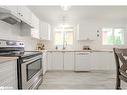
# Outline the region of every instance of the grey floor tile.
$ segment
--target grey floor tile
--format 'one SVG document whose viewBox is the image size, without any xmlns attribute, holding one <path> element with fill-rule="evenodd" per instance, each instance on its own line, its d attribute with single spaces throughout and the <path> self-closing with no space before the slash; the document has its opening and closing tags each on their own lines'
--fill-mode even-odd
<svg viewBox="0 0 127 95">
<path fill-rule="evenodd" d="M 85 90 L 91 89 L 91 90 L 95 89 L 96 90 L 111 89 L 115 89 L 115 72 L 111 71 L 99 71 L 83 72 L 78 72 L 66 71 L 60 72 L 62 71 L 49 71 L 51 72 L 47 72 L 44 77 L 43 82 L 39 87 L 38 89 L 41 90 L 52 89 L 56 90 L 57 89 L 61 89 L 59 90 L 64 89 L 62 90 L 67 89 L 79 89 L 83 90 L 87 89 Z M 126 83 L 122 83 L 122 87 L 123 89 L 127 89 L 127 85 Z"/>
</svg>

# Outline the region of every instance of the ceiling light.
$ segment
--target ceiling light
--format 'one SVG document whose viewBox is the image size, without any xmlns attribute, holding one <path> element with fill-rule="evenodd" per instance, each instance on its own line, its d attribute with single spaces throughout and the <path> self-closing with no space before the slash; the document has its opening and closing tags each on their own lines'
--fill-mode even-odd
<svg viewBox="0 0 127 95">
<path fill-rule="evenodd" d="M 68 11 L 69 10 L 71 6 L 67 5 L 62 5 L 61 7 L 64 11 Z"/>
</svg>

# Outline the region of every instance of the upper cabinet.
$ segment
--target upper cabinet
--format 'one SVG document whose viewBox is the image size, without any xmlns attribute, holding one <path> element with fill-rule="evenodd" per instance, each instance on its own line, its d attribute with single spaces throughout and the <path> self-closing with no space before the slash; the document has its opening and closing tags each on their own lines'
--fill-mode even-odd
<svg viewBox="0 0 127 95">
<path fill-rule="evenodd" d="M 18 9 L 18 7 L 16 6 L 2 6 L 1 8 L 9 10 L 11 13 L 12 14 L 18 18 L 19 18 Z"/>
<path fill-rule="evenodd" d="M 33 26 L 32 25 L 32 13 L 27 7 L 23 6 L 4 6 L 0 7 L 2 8 L 0 11 L 4 10 L 3 11 L 3 12 L 8 13 L 8 12 L 15 16 L 19 19 L 23 21 L 23 22 L 27 24 L 31 27 L 35 27 Z"/>
<path fill-rule="evenodd" d="M 51 29 L 51 25 L 45 22 L 41 21 L 40 22 L 40 27 L 39 25 L 40 33 L 40 39 L 43 40 L 50 40 L 50 35 Z"/>
<path fill-rule="evenodd" d="M 32 23 L 31 21 L 33 28 L 31 28 L 31 36 L 38 39 L 40 38 L 39 34 L 40 36 L 39 25 L 39 20 L 33 13 L 32 16 Z"/>
<path fill-rule="evenodd" d="M 97 29 L 96 25 L 95 25 L 91 23 L 80 23 L 82 24 L 78 24 L 77 27 L 77 40 L 92 40 L 90 41 L 96 40 L 97 36 Z"/>
<path fill-rule="evenodd" d="M 26 7 L 22 6 L 18 6 L 18 14 L 20 17 L 20 19 L 32 27 L 33 27 L 32 24 L 32 12 Z"/>
<path fill-rule="evenodd" d="M 51 29 L 50 24 L 47 23 L 42 21 L 39 21 L 39 19 L 28 7 L 22 6 L 1 6 L 0 8 L 0 12 L 4 13 L 8 13 L 14 16 L 20 21 L 20 20 L 22 21 L 21 26 L 22 33 L 20 34 L 23 36 L 28 36 L 39 39 L 44 40 L 50 40 L 50 33 Z"/>
</svg>

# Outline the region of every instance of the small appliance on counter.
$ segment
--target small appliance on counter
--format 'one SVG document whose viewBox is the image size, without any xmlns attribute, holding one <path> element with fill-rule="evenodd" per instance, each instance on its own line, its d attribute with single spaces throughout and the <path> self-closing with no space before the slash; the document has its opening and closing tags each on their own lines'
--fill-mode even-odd
<svg viewBox="0 0 127 95">
<path fill-rule="evenodd" d="M 92 49 L 88 46 L 83 46 L 83 50 L 90 50 Z"/>
<path fill-rule="evenodd" d="M 18 89 L 34 89 L 38 88 L 38 87 L 42 82 L 43 77 L 42 76 L 43 72 L 42 63 L 42 52 L 36 51 L 24 51 L 24 43 L 20 41 L 16 41 L 4 40 L 0 40 L 0 56 L 9 57 L 18 57 L 17 62 L 17 69 L 18 85 Z"/>
</svg>

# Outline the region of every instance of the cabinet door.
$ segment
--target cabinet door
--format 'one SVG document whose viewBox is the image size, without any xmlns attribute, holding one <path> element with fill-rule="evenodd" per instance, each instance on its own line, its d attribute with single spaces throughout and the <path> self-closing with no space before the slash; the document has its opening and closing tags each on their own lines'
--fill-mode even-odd
<svg viewBox="0 0 127 95">
<path fill-rule="evenodd" d="M 52 70 L 53 68 L 52 56 L 52 52 L 47 52 L 47 63 L 48 67 L 47 65 L 47 70 Z"/>
<path fill-rule="evenodd" d="M 91 53 L 89 52 L 77 52 L 75 56 L 76 56 L 75 69 L 75 71 L 90 71 L 91 69 L 91 62 L 90 61 L 91 57 Z"/>
<path fill-rule="evenodd" d="M 37 39 L 41 38 L 38 36 L 40 35 L 39 30 L 39 20 L 33 13 L 32 15 L 32 24 L 33 28 L 31 30 L 31 36 L 34 38 L 39 38 Z"/>
<path fill-rule="evenodd" d="M 64 70 L 73 70 L 74 72 L 74 52 L 65 52 L 64 55 Z"/>
<path fill-rule="evenodd" d="M 36 15 L 32 13 L 32 24 L 33 28 L 39 29 L 39 21 L 38 17 L 34 16 Z"/>
<path fill-rule="evenodd" d="M 77 40 L 96 40 L 97 36 L 97 26 L 95 24 L 91 23 L 82 23 L 78 25 L 77 28 Z"/>
<path fill-rule="evenodd" d="M 18 9 L 18 14 L 20 15 L 20 19 L 27 23 L 27 24 L 31 25 L 32 21 L 31 23 L 32 19 L 32 13 L 27 7 L 23 6 L 19 6 Z"/>
<path fill-rule="evenodd" d="M 50 24 L 46 23 L 47 22 L 40 21 L 39 25 L 40 23 L 39 28 L 40 26 L 39 30 L 40 28 L 40 39 L 45 40 L 50 40 L 50 34 L 51 28 Z"/>
<path fill-rule="evenodd" d="M 42 61 L 43 71 L 43 76 L 46 72 L 48 67 L 47 66 L 47 54 L 45 53 L 43 53 Z"/>
<path fill-rule="evenodd" d="M 18 11 L 18 6 L 4 6 L 1 8 L 4 8 L 10 11 L 11 11 L 11 13 L 15 16 L 19 18 Z"/>
<path fill-rule="evenodd" d="M 0 87 L 6 87 L 3 89 L 17 89 L 18 88 L 17 85 L 17 60 L 13 60 L 5 62 L 0 62 Z"/>
<path fill-rule="evenodd" d="M 93 70 L 115 70 L 115 60 L 114 56 L 112 52 L 94 52 L 92 53 L 91 66 Z"/>
<path fill-rule="evenodd" d="M 63 53 L 61 52 L 53 52 L 52 55 L 52 69 L 55 70 L 63 70 Z"/>
</svg>

